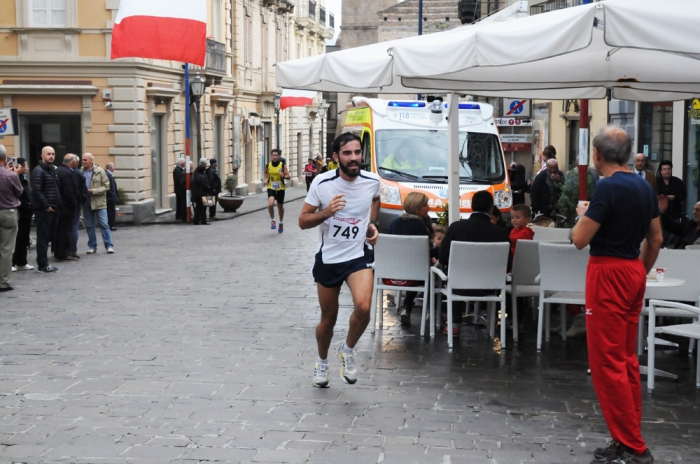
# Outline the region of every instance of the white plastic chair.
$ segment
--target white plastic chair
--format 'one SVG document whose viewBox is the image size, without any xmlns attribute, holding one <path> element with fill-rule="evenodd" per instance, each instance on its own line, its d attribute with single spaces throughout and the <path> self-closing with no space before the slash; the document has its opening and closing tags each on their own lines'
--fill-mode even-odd
<svg viewBox="0 0 700 464">
<path fill-rule="evenodd" d="M 411 236 L 380 234 L 374 250 L 374 288 L 370 307 L 371 317 L 371 333 L 374 334 L 377 317 L 377 294 L 381 292 L 379 299 L 379 329 L 383 328 L 383 290 L 416 291 L 422 291 L 426 296 L 429 290 L 430 268 L 430 255 L 429 240 L 427 236 Z M 383 284 L 383 279 L 424 281 L 421 286 L 408 287 Z M 422 311 L 421 336 L 424 336 L 424 325 L 426 310 L 426 300 L 424 297 Z"/>
<path fill-rule="evenodd" d="M 685 281 L 685 285 L 677 287 L 646 287 L 645 300 L 655 300 L 674 301 L 700 305 L 700 272 L 698 272 L 700 263 L 700 250 L 686 250 L 661 249 L 653 268 L 666 267 L 665 278 L 677 278 Z M 641 355 L 643 351 L 644 332 L 645 320 L 649 313 L 649 307 L 644 307 L 640 315 L 639 322 L 637 355 Z M 691 317 L 686 313 L 676 314 L 679 312 L 666 307 L 656 309 L 656 317 Z M 689 352 L 692 353 L 695 342 L 689 343 Z"/>
<path fill-rule="evenodd" d="M 589 256 L 589 247 L 579 251 L 574 245 L 548 243 L 539 243 L 540 269 L 540 283 L 537 343 L 537 352 L 541 351 L 543 324 L 543 320 L 546 316 L 546 341 L 549 341 L 549 330 L 550 304 L 585 304 L 585 290 L 586 272 Z M 561 314 L 561 339 L 566 340 L 566 309 L 562 305 Z"/>
<path fill-rule="evenodd" d="M 564 241 L 571 244 L 571 233 L 572 229 L 564 228 L 555 228 L 536 226 L 530 226 L 535 233 L 533 239 L 542 242 L 560 242 Z"/>
<path fill-rule="evenodd" d="M 656 300 L 653 299 L 649 301 L 649 325 L 647 374 L 648 376 L 648 391 L 651 393 L 654 388 L 655 366 L 655 336 L 661 334 L 666 334 L 689 338 L 691 339 L 691 344 L 696 340 L 700 340 L 700 323 L 697 318 L 700 318 L 700 308 L 682 303 Z M 694 322 L 690 323 L 658 327 L 655 326 L 655 318 L 659 309 L 669 309 L 678 312 L 686 313 L 686 317 L 694 318 Z M 696 371 L 696 387 L 700 388 L 700 357 L 698 355 Z"/>
<path fill-rule="evenodd" d="M 435 305 L 435 300 L 432 296 L 437 293 L 439 300 L 444 295 L 447 299 L 447 320 L 448 346 L 453 347 L 452 314 L 454 301 L 475 302 L 483 301 L 487 302 L 500 303 L 501 321 L 500 335 L 502 348 L 506 348 L 506 318 L 505 307 L 507 262 L 510 244 L 506 242 L 490 243 L 461 242 L 452 241 L 450 248 L 450 262 L 447 276 L 439 267 L 430 267 L 430 311 L 431 325 L 434 329 Z M 494 290 L 495 295 L 483 296 L 466 296 L 453 294 L 455 290 Z M 492 337 L 495 323 L 495 305 L 490 311 L 490 324 Z M 447 283 L 446 288 L 440 288 L 436 282 L 436 278 Z"/>
<path fill-rule="evenodd" d="M 539 251 L 540 240 L 518 240 L 512 266 L 511 285 L 506 289 L 511 295 L 512 318 L 513 330 L 513 338 L 514 342 L 518 342 L 518 324 L 517 297 L 539 297 L 539 282 L 535 278 L 540 274 Z M 563 241 L 560 243 L 569 243 Z"/>
</svg>

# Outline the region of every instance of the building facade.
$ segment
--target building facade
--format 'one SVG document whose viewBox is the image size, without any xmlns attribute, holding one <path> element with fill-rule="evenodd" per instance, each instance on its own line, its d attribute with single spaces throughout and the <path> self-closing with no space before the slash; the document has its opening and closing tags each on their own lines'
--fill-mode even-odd
<svg viewBox="0 0 700 464">
<path fill-rule="evenodd" d="M 0 0 L 0 103 L 5 108 L 17 109 L 20 116 L 20 136 L 1 139 L 11 155 L 27 158 L 32 167 L 38 163 L 42 146 L 51 145 L 56 151 L 58 164 L 66 153 L 92 153 L 99 165 L 115 162 L 115 177 L 125 199 L 129 216 L 120 219 L 141 223 L 173 209 L 175 200 L 171 173 L 177 161 L 185 152 L 185 129 L 186 111 L 191 112 L 191 157 L 217 158 L 222 179 L 230 173 L 238 176 L 239 194 L 262 191 L 262 170 L 270 150 L 279 144 L 273 129 L 275 122 L 274 97 L 278 90 L 275 83 L 274 63 L 294 57 L 293 45 L 298 33 L 294 14 L 296 0 L 208 0 L 206 65 L 202 67 L 190 65 L 191 79 L 199 74 L 207 83 L 198 114 L 194 106 L 186 107 L 183 63 L 139 58 L 110 60 L 111 32 L 119 7 L 119 0 Z M 294 129 L 303 133 L 308 120 L 301 117 Z M 323 53 L 325 48 L 317 45 L 313 53 Z M 291 124 L 290 118 L 282 117 L 282 125 Z"/>
</svg>

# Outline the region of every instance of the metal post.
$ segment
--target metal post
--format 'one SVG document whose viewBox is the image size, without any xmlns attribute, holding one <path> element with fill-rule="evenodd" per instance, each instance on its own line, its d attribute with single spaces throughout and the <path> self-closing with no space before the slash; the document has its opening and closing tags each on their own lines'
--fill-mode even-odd
<svg viewBox="0 0 700 464">
<path fill-rule="evenodd" d="M 580 119 L 579 142 L 579 202 L 588 200 L 587 182 L 589 155 L 589 128 L 588 105 L 588 100 L 583 98 L 580 102 Z"/>
<path fill-rule="evenodd" d="M 185 113 L 186 125 L 185 129 L 186 137 L 185 143 L 186 165 L 185 171 L 186 173 L 186 221 L 188 224 L 192 222 L 191 213 L 191 193 L 190 189 L 191 181 L 191 174 L 190 167 L 191 163 L 190 146 L 190 97 L 189 70 L 188 63 L 184 63 L 185 75 L 185 91 L 186 109 Z"/>
<path fill-rule="evenodd" d="M 448 215 L 449 225 L 460 220 L 460 181 L 459 144 L 459 96 L 453 93 L 448 95 L 448 176 L 448 202 L 449 208 Z"/>
<path fill-rule="evenodd" d="M 195 102 L 197 122 L 196 127 L 197 125 L 197 164 L 202 157 L 201 131 L 201 121 L 200 108 L 200 104 L 201 96 Z"/>
<path fill-rule="evenodd" d="M 423 32 L 423 0 L 419 0 L 418 7 L 418 35 L 421 36 Z M 422 94 L 418 93 L 420 94 L 417 94 L 417 98 L 418 100 L 422 100 Z"/>
<path fill-rule="evenodd" d="M 321 138 L 320 143 L 321 153 L 324 160 L 324 163 L 327 156 L 327 155 L 325 151 L 325 140 L 326 136 L 324 130 L 324 122 L 325 116 L 321 118 Z"/>
<path fill-rule="evenodd" d="M 276 110 L 276 148 L 280 150 L 281 142 L 281 131 L 280 114 L 280 110 Z"/>
</svg>

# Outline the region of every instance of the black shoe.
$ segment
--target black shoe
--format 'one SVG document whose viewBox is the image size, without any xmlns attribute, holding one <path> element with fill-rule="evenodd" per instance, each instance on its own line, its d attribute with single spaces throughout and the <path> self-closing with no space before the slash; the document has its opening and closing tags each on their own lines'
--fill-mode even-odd
<svg viewBox="0 0 700 464">
<path fill-rule="evenodd" d="M 117 231 L 117 228 L 113 227 L 109 229 L 111 230 L 109 231 Z"/>
<path fill-rule="evenodd" d="M 402 308 L 400 312 L 400 317 L 401 325 L 408 326 L 410 326 L 411 322 L 410 317 L 410 312 L 408 312 L 406 308 Z"/>
<path fill-rule="evenodd" d="M 594 462 L 608 462 L 620 456 L 619 447 L 619 443 L 613 440 L 612 440 L 603 448 L 598 448 L 594 450 Z"/>
<path fill-rule="evenodd" d="M 44 268 L 39 268 L 38 271 L 40 273 L 52 273 L 58 271 L 58 268 L 50 265 Z"/>
<path fill-rule="evenodd" d="M 13 290 L 15 289 L 11 286 L 7 286 L 9 287 L 4 287 L 0 288 L 0 293 L 4 292 L 8 292 Z"/>
<path fill-rule="evenodd" d="M 621 455 L 613 460 L 609 460 L 608 462 L 616 464 L 651 464 L 655 461 L 649 449 L 645 450 L 645 451 L 641 456 L 634 453 L 625 446 L 623 445 L 619 448 L 625 448 L 621 450 Z"/>
</svg>

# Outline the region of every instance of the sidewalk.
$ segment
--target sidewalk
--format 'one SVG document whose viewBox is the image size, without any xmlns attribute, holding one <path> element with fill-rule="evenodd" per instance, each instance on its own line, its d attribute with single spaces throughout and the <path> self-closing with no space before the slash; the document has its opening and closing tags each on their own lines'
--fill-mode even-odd
<svg viewBox="0 0 700 464">
<path fill-rule="evenodd" d="M 267 193 L 265 190 L 263 193 L 248 195 L 242 205 L 235 213 L 226 212 L 217 204 L 217 212 L 214 221 L 222 221 L 232 219 L 255 212 L 267 209 Z M 306 197 L 306 190 L 305 186 L 286 187 L 285 203 L 295 201 Z M 158 224 L 171 224 L 180 223 L 175 218 L 175 210 L 161 215 L 143 223 L 143 225 Z"/>
</svg>

